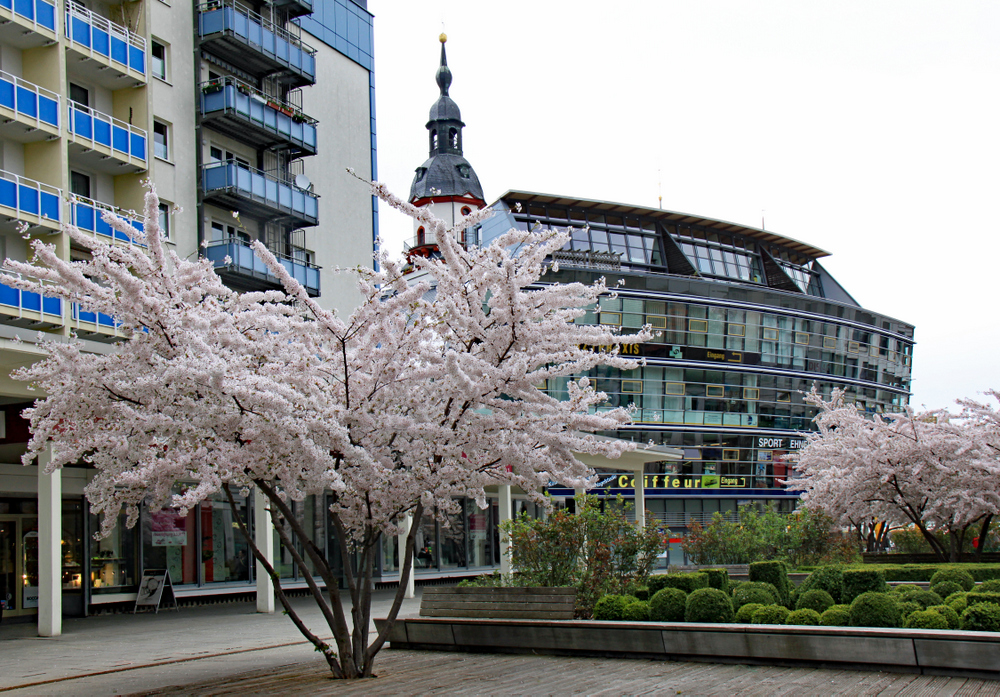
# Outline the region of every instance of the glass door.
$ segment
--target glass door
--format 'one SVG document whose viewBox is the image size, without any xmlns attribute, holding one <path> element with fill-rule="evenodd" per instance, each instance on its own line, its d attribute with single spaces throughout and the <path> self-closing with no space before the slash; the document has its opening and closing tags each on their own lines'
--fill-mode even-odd
<svg viewBox="0 0 1000 697">
<path fill-rule="evenodd" d="M 17 569 L 18 564 L 17 543 L 17 525 L 15 520 L 0 520 L 0 615 L 4 612 L 11 613 L 16 610 L 16 591 L 19 587 Z"/>
</svg>

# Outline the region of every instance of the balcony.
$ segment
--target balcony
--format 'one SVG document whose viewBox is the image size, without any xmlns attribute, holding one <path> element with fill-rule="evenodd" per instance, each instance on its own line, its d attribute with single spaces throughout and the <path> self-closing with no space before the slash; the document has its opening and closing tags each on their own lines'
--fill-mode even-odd
<svg viewBox="0 0 1000 697">
<path fill-rule="evenodd" d="M 39 226 L 58 231 L 61 220 L 60 214 L 62 194 L 61 189 L 12 173 L 0 170 L 0 215 L 7 219 L 5 224 L 0 224 L 0 228 L 10 232 L 16 232 L 16 226 L 19 221 L 27 223 L 31 226 Z"/>
<path fill-rule="evenodd" d="M 143 171 L 147 170 L 147 132 L 113 117 L 90 108 L 68 99 L 68 116 L 66 127 L 70 135 L 70 156 L 90 168 L 113 175 Z"/>
<path fill-rule="evenodd" d="M 71 0 L 66 0 L 65 31 L 68 40 L 68 58 L 78 60 L 69 67 L 73 73 L 82 75 L 91 81 L 113 90 L 146 84 L 146 42 L 144 38 Z"/>
<path fill-rule="evenodd" d="M 259 148 L 282 146 L 288 149 L 293 157 L 316 154 L 316 120 L 302 114 L 288 104 L 266 95 L 247 84 L 234 78 L 226 77 L 201 84 L 200 108 L 204 124 L 219 132 Z"/>
<path fill-rule="evenodd" d="M 58 298 L 46 297 L 34 292 L 22 291 L 4 282 L 13 277 L 20 277 L 16 274 L 2 273 L 0 277 L 0 323 L 10 325 L 40 329 L 57 327 L 63 325 L 62 310 L 62 300 Z"/>
<path fill-rule="evenodd" d="M 24 143 L 59 137 L 59 125 L 60 97 L 57 93 L 47 90 L 4 71 L 0 71 L 0 137 Z"/>
<path fill-rule="evenodd" d="M 256 290 L 280 288 L 281 283 L 255 254 L 247 242 L 239 238 L 230 238 L 211 242 L 206 249 L 206 257 L 213 263 L 221 278 L 238 290 Z M 320 286 L 319 267 L 313 264 L 282 255 L 276 254 L 280 262 L 290 275 L 305 287 L 309 295 L 313 297 L 320 295 Z"/>
<path fill-rule="evenodd" d="M 284 73 L 286 83 L 291 87 L 315 84 L 315 49 L 308 46 L 282 28 L 232 1 L 213 0 L 199 7 L 198 31 L 204 47 L 239 68 L 258 76 L 276 73 Z"/>
<path fill-rule="evenodd" d="M 55 43 L 57 39 L 56 28 L 56 10 L 54 2 L 47 0 L 0 0 L 0 44 L 10 44 L 22 50 Z"/>
<path fill-rule="evenodd" d="M 111 316 L 106 314 L 88 311 L 77 303 L 72 303 L 72 320 L 70 326 L 78 337 L 99 341 L 109 342 L 124 338 L 123 334 L 118 330 L 119 323 Z"/>
<path fill-rule="evenodd" d="M 129 219 L 129 214 L 119 208 L 84 197 L 72 194 L 69 204 L 69 222 L 82 231 L 91 233 L 97 238 L 102 238 L 106 241 L 113 240 L 132 245 L 145 246 L 141 235 L 144 231 L 144 225 L 141 220 L 133 219 L 128 220 L 138 234 L 135 240 L 124 233 L 113 229 L 103 218 L 104 212 L 112 213 L 123 218 Z"/>
<path fill-rule="evenodd" d="M 284 9 L 290 18 L 293 18 L 313 13 L 313 0 L 273 0 L 273 7 L 280 9 Z"/>
<path fill-rule="evenodd" d="M 203 200 L 233 211 L 247 212 L 292 227 L 310 227 L 318 224 L 318 196 L 271 175 L 232 161 L 224 161 L 202 166 L 202 184 Z"/>
</svg>

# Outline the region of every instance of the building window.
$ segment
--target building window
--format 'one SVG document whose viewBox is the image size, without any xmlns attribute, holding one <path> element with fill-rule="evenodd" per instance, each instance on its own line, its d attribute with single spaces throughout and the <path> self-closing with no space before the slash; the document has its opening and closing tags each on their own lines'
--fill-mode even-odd
<svg viewBox="0 0 1000 697">
<path fill-rule="evenodd" d="M 234 226 L 213 221 L 211 225 L 212 229 L 212 241 L 237 241 L 249 245 L 251 241 L 251 237 L 247 232 L 240 230 Z"/>
<path fill-rule="evenodd" d="M 776 394 L 776 402 L 791 402 L 791 393 L 787 391 L 778 391 Z"/>
<path fill-rule="evenodd" d="M 420 226 L 417 230 L 417 243 L 416 241 L 417 246 L 421 246 L 425 244 L 426 234 L 424 226 Z"/>
<path fill-rule="evenodd" d="M 82 86 L 71 82 L 69 86 L 70 99 L 80 105 L 85 107 L 89 107 L 89 90 Z"/>
<path fill-rule="evenodd" d="M 169 142 L 168 138 L 169 126 L 166 124 L 158 121 L 154 121 L 154 153 L 155 157 L 165 160 L 169 160 Z"/>
<path fill-rule="evenodd" d="M 802 344 L 806 345 L 809 344 L 809 337 L 808 333 L 800 332 L 795 332 L 795 344 Z"/>
<path fill-rule="evenodd" d="M 621 313 L 611 312 L 600 312 L 600 324 L 604 325 L 621 326 L 622 317 Z"/>
<path fill-rule="evenodd" d="M 638 394 L 643 392 L 643 383 L 639 380 L 622 380 L 622 392 L 628 394 Z"/>
<path fill-rule="evenodd" d="M 742 337 L 745 336 L 745 325 L 741 324 L 728 324 L 728 333 L 729 335 Z"/>
<path fill-rule="evenodd" d="M 681 396 L 685 394 L 685 383 L 665 383 L 664 388 L 664 392 L 666 395 Z"/>
<path fill-rule="evenodd" d="M 743 392 L 744 400 L 759 400 L 759 389 L 757 388 L 746 387 Z"/>
<path fill-rule="evenodd" d="M 706 385 L 706 396 L 709 397 L 720 398 L 724 397 L 724 386 L 720 385 Z"/>
<path fill-rule="evenodd" d="M 151 41 L 151 72 L 154 77 L 167 81 L 167 48 L 163 45 L 155 41 Z"/>
<path fill-rule="evenodd" d="M 87 198 L 91 198 L 91 179 L 88 175 L 75 171 L 71 171 L 70 175 L 71 193 L 75 195 Z"/>
<path fill-rule="evenodd" d="M 723 449 L 723 460 L 730 461 L 738 461 L 740 451 L 737 449 Z"/>
<path fill-rule="evenodd" d="M 165 239 L 170 239 L 170 204 L 161 201 L 159 205 L 158 216 L 158 224 L 161 229 L 162 235 Z"/>
<path fill-rule="evenodd" d="M 778 330 L 774 328 L 763 327 L 762 330 L 762 336 L 763 340 L 768 341 L 778 341 Z"/>
<path fill-rule="evenodd" d="M 652 329 L 666 329 L 667 325 L 667 319 L 665 316 L 647 315 L 646 320 L 650 325 Z"/>
<path fill-rule="evenodd" d="M 860 351 L 860 347 L 859 343 L 851 340 L 848 344 L 848 352 L 853 353 L 857 353 Z"/>
<path fill-rule="evenodd" d="M 824 337 L 824 341 L 823 345 L 825 349 L 835 349 L 837 341 L 835 337 Z"/>
<path fill-rule="evenodd" d="M 708 324 L 707 320 L 703 320 L 691 319 L 689 322 L 689 331 L 694 332 L 703 333 L 707 333 L 708 329 Z"/>
<path fill-rule="evenodd" d="M 463 216 L 467 216 L 471 214 L 472 210 L 467 206 L 463 206 L 461 209 L 461 215 Z"/>
</svg>

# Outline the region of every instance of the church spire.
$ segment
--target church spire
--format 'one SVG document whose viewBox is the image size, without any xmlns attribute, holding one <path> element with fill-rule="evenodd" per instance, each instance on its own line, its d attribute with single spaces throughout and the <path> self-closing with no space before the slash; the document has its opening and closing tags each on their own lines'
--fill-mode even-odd
<svg viewBox="0 0 1000 697">
<path fill-rule="evenodd" d="M 447 65 L 446 48 L 447 35 L 443 33 L 438 37 L 441 43 L 441 53 L 440 64 L 436 76 L 436 81 L 440 89 L 440 96 L 448 96 L 448 90 L 452 81 L 452 75 L 450 70 Z"/>
</svg>

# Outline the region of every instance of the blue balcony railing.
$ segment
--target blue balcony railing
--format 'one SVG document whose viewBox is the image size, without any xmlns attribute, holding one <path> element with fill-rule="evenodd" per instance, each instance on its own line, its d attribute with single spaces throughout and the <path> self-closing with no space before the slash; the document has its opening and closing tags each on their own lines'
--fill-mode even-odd
<svg viewBox="0 0 1000 697">
<path fill-rule="evenodd" d="M 229 196 L 282 212 L 295 218 L 302 225 L 315 225 L 318 221 L 318 197 L 314 194 L 263 172 L 239 164 L 233 161 L 227 161 L 204 165 L 202 169 L 202 186 L 206 197 L 216 194 Z"/>
<path fill-rule="evenodd" d="M 274 285 L 280 285 L 279 281 L 243 239 L 229 238 L 210 242 L 206 250 L 206 256 L 218 268 L 234 273 L 267 282 Z M 320 288 L 320 268 L 316 265 L 277 255 L 279 261 L 289 274 L 305 287 L 311 295 L 318 295 Z"/>
<path fill-rule="evenodd" d="M 112 316 L 102 313 L 94 312 L 85 310 L 77 303 L 72 303 L 72 319 L 76 322 L 86 322 L 113 330 L 117 328 L 120 324 Z"/>
<path fill-rule="evenodd" d="M 102 217 L 106 211 L 127 219 L 126 214 L 116 207 L 95 201 L 85 197 L 73 195 L 70 202 L 70 223 L 82 230 L 90 232 L 100 236 L 144 246 L 140 235 L 134 241 L 126 234 L 111 227 Z M 144 223 L 139 220 L 129 220 L 132 227 L 141 235 L 144 230 Z"/>
<path fill-rule="evenodd" d="M 58 128 L 59 124 L 59 107 L 60 99 L 58 94 L 29 82 L 7 72 L 0 71 L 0 106 L 13 110 L 22 118 L 34 121 L 38 124 L 46 124 Z"/>
<path fill-rule="evenodd" d="M 91 141 L 92 145 L 101 145 L 125 156 L 147 162 L 147 132 L 117 119 L 70 100 L 68 104 L 68 115 L 67 126 L 69 131 L 79 139 Z"/>
<path fill-rule="evenodd" d="M 6 171 L 0 170 L 0 205 L 13 209 L 20 215 L 27 214 L 58 223 L 61 222 L 60 212 L 62 193 L 61 189 Z"/>
<path fill-rule="evenodd" d="M 234 37 L 247 48 L 238 50 L 233 57 L 235 61 L 252 60 L 247 50 L 259 52 L 266 61 L 293 72 L 306 79 L 308 85 L 315 81 L 316 65 L 315 50 L 285 30 L 246 8 L 231 1 L 212 0 L 199 7 L 199 35 L 203 38 L 226 34 Z"/>
<path fill-rule="evenodd" d="M 290 105 L 262 93 L 246 83 L 229 76 L 201 84 L 201 112 L 206 117 L 224 114 L 235 114 L 252 125 L 267 132 L 272 136 L 291 142 L 307 152 L 316 153 L 316 121 L 296 110 Z"/>
<path fill-rule="evenodd" d="M 125 28 L 73 2 L 67 2 L 65 30 L 67 37 L 91 54 L 103 57 L 125 71 L 130 68 L 139 73 L 146 75 L 146 39 Z"/>
<path fill-rule="evenodd" d="M 0 278 L 0 310 L 7 315 L 12 309 L 19 315 L 24 311 L 28 311 L 41 314 L 43 320 L 57 324 L 62 322 L 62 300 L 54 297 L 46 297 L 34 292 L 20 290 L 4 282 L 16 274 L 1 273 Z"/>
<path fill-rule="evenodd" d="M 46 28 L 52 32 L 56 32 L 56 13 L 55 4 L 46 0 L 0 0 L 0 6 L 27 20 L 34 25 Z"/>
</svg>

